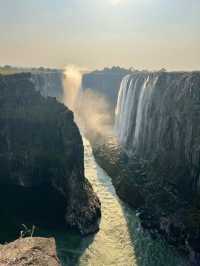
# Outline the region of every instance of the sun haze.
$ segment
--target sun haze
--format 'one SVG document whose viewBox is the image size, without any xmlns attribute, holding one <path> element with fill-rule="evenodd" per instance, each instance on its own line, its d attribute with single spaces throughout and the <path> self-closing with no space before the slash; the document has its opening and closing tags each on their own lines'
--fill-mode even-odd
<svg viewBox="0 0 200 266">
<path fill-rule="evenodd" d="M 21 0 L 0 0 L 1 7 L 0 12 L 0 64 L 11 64 L 27 66 L 36 66 L 40 65 L 52 67 L 63 67 L 67 64 L 79 65 L 80 67 L 95 68 L 100 68 L 105 66 L 118 65 L 129 67 L 153 69 L 167 68 L 168 69 L 186 69 L 188 70 L 200 68 L 200 35 L 199 31 L 200 23 L 200 0 L 169 0 L 167 1 L 161 0 L 66 0 L 49 1 Z"/>
</svg>

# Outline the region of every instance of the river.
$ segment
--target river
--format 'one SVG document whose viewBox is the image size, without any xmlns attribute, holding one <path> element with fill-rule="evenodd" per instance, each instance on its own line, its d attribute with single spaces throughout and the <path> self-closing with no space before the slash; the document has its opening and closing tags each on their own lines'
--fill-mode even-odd
<svg viewBox="0 0 200 266">
<path fill-rule="evenodd" d="M 92 184 L 95 191 L 98 195 L 101 201 L 102 207 L 102 217 L 99 232 L 94 235 L 82 239 L 74 232 L 64 234 L 63 232 L 55 232 L 58 252 L 64 266 L 73 266 L 77 265 L 84 266 L 168 266 L 186 266 L 187 264 L 184 258 L 179 256 L 179 254 L 162 239 L 152 239 L 147 232 L 143 232 L 140 226 L 136 213 L 123 203 L 116 194 L 110 178 L 102 168 L 98 166 L 93 156 L 91 147 L 88 141 L 83 137 L 85 154 L 85 174 L 86 176 Z"/>
</svg>

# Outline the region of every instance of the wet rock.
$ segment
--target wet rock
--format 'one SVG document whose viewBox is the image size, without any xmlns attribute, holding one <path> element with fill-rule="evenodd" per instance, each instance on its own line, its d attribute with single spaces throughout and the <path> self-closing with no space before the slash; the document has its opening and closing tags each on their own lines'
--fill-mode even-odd
<svg viewBox="0 0 200 266">
<path fill-rule="evenodd" d="M 97 70 L 83 75 L 82 84 L 83 91 L 90 90 L 96 94 L 104 97 L 107 103 L 108 101 L 110 109 L 111 110 L 109 110 L 114 122 L 114 114 L 115 108 L 117 101 L 118 93 L 120 86 L 120 84 L 124 76 L 133 72 L 130 70 L 118 67 L 113 67 L 111 68 L 106 68 L 102 70 Z"/>
</svg>

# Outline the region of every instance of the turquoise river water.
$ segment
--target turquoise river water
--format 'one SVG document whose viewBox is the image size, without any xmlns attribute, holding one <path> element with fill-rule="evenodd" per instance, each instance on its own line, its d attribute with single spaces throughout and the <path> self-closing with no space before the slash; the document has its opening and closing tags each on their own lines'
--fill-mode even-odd
<svg viewBox="0 0 200 266">
<path fill-rule="evenodd" d="M 152 239 L 147 232 L 143 232 L 140 226 L 136 213 L 123 203 L 116 194 L 110 178 L 103 169 L 98 166 L 93 156 L 91 147 L 89 143 L 86 139 L 83 139 L 85 151 L 85 174 L 86 176 L 92 184 L 95 191 L 98 195 L 101 201 L 102 207 L 102 215 L 99 232 L 94 235 L 82 239 L 74 232 L 68 233 L 58 232 L 54 232 L 56 238 L 58 253 L 63 265 L 72 266 L 78 265 L 83 266 L 167 266 L 186 266 L 187 262 L 171 247 L 162 239 Z"/>
</svg>

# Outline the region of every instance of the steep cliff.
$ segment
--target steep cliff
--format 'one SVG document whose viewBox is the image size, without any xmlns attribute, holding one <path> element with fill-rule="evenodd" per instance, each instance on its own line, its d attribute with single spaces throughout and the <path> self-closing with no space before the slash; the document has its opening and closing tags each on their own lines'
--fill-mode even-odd
<svg viewBox="0 0 200 266">
<path fill-rule="evenodd" d="M 7 65 L 8 66 L 1 67 L 0 65 L 0 74 L 5 75 L 17 74 L 24 73 L 29 74 L 31 80 L 34 84 L 35 89 L 40 92 L 42 96 L 46 97 L 48 96 L 60 99 L 62 99 L 64 91 L 63 84 L 63 71 L 60 69 L 49 69 L 41 67 L 39 68 L 25 68 L 15 67 Z"/>
<path fill-rule="evenodd" d="M 43 97 L 51 96 L 49 97 L 61 98 L 63 95 L 63 72 L 58 70 L 53 70 L 51 71 L 35 71 L 31 72 L 31 80 L 34 84 L 35 85 L 35 89 L 41 93 Z"/>
<path fill-rule="evenodd" d="M 73 113 L 64 106 L 52 98 L 44 98 L 35 89 L 34 83 L 31 80 L 31 73 L 5 76 L 0 76 L 0 163 L 1 167 L 0 172 L 0 207 L 2 215 L 1 222 L 5 221 L 6 227 L 9 223 L 15 226 L 24 223 L 49 226 L 58 226 L 66 224 L 79 230 L 81 234 L 87 234 L 98 230 L 98 220 L 100 216 L 100 203 L 91 186 L 84 176 L 84 170 L 83 145 L 81 136 L 77 127 L 73 120 Z"/>
<path fill-rule="evenodd" d="M 134 208 L 138 209 L 143 227 L 151 231 L 163 234 L 169 242 L 175 245 L 182 251 L 189 252 L 193 265 L 200 265 L 200 193 L 199 189 L 200 163 L 200 94 L 200 73 L 174 72 L 170 73 L 164 72 L 138 72 L 125 76 L 122 81 L 117 103 L 115 127 L 118 143 L 114 138 L 109 140 L 100 136 L 92 141 L 94 153 L 98 162 L 111 176 L 117 192 L 120 197 Z"/>
<path fill-rule="evenodd" d="M 99 95 L 103 95 L 106 100 L 107 100 L 110 107 L 111 112 L 114 113 L 115 105 L 116 107 L 118 93 L 120 86 L 122 80 L 125 75 L 133 73 L 131 72 L 133 71 L 117 67 L 113 67 L 111 68 L 106 68 L 102 70 L 97 70 L 83 75 L 82 84 L 82 89 L 84 90 L 91 89 L 91 90 Z"/>
<path fill-rule="evenodd" d="M 167 177 L 172 184 L 176 185 L 185 192 L 199 191 L 200 160 L 200 119 L 199 115 L 200 109 L 200 73 L 168 73 L 164 72 L 146 73 L 141 72 L 125 77 L 121 85 L 116 112 L 116 128 L 118 137 L 121 143 L 129 153 L 133 153 L 146 160 L 151 160 L 160 173 L 160 169 L 167 173 Z"/>
</svg>

